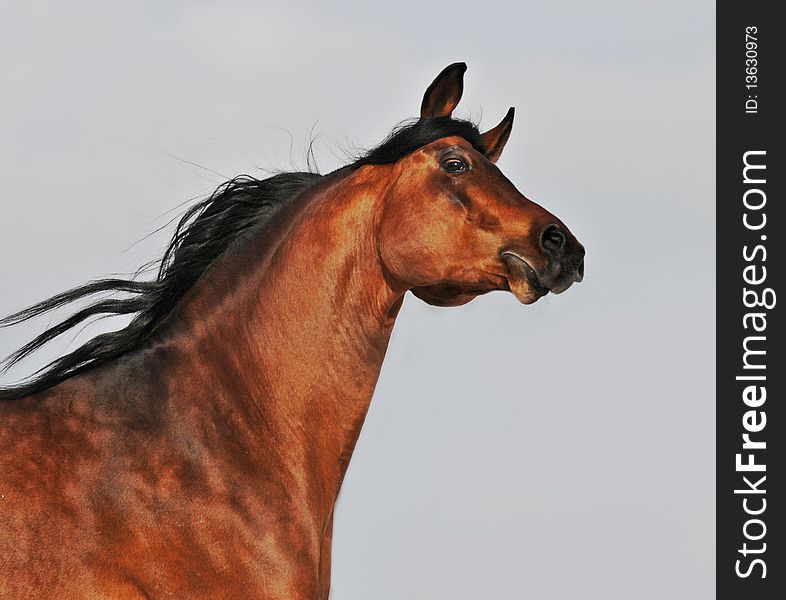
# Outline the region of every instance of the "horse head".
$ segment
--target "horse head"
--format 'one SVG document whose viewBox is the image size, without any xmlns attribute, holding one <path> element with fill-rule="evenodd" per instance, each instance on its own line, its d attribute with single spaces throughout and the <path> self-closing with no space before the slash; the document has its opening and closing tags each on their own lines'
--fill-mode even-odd
<svg viewBox="0 0 786 600">
<path fill-rule="evenodd" d="M 523 304 L 530 304 L 550 292 L 559 294 L 583 278 L 585 249 L 560 219 L 521 193 L 496 165 L 512 130 L 514 108 L 510 109 L 497 126 L 477 136 L 454 135 L 440 138 L 413 151 L 395 163 L 392 182 L 386 195 L 379 233 L 379 254 L 388 272 L 424 301 L 439 306 L 461 305 L 484 293 L 494 290 L 510 290 Z M 425 131 L 449 120 L 462 95 L 465 63 L 455 63 L 445 68 L 425 91 L 418 126 Z"/>
</svg>

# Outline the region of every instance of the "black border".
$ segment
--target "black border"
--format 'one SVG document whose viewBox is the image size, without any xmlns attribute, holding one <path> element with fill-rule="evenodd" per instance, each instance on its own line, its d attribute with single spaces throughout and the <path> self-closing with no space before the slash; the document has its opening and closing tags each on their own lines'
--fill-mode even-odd
<svg viewBox="0 0 786 600">
<path fill-rule="evenodd" d="M 785 75 L 781 58 L 786 54 L 786 24 L 776 18 L 778 2 L 739 2 L 717 4 L 717 261 L 716 265 L 717 283 L 717 519 L 716 578 L 718 598 L 751 599 L 786 598 L 786 536 L 783 531 L 786 511 L 783 488 L 786 434 L 784 340 L 783 313 L 786 302 L 786 286 L 782 285 L 786 262 L 785 242 L 786 226 L 784 184 L 785 177 L 783 129 L 780 125 L 780 112 L 786 109 L 781 80 Z M 767 267 L 767 279 L 759 288 L 771 287 L 779 297 L 774 308 L 767 311 L 766 350 L 767 401 L 759 410 L 767 412 L 767 425 L 759 436 L 768 446 L 757 453 L 756 462 L 766 462 L 766 473 L 739 473 L 735 467 L 736 454 L 742 453 L 743 415 L 750 408 L 742 402 L 742 389 L 750 383 L 738 381 L 735 376 L 742 375 L 742 340 L 753 333 L 743 328 L 743 315 L 749 311 L 743 304 L 743 287 L 749 287 L 743 279 L 743 269 L 752 262 L 744 261 L 742 249 L 761 243 L 760 234 L 766 234 L 767 261 L 757 263 Z M 742 506 L 743 495 L 733 491 L 744 487 L 745 474 L 755 481 L 764 474 L 766 491 L 767 509 L 760 518 L 766 523 L 766 551 L 760 555 L 767 564 L 766 578 L 761 578 L 762 568 L 756 568 L 748 578 L 741 578 L 734 572 L 737 559 L 750 561 L 754 556 L 743 557 L 739 552 L 744 541 L 743 528 L 747 517 Z M 766 150 L 766 184 L 759 185 L 766 193 L 767 226 L 760 231 L 752 232 L 743 226 L 743 193 L 752 186 L 743 183 L 743 154 L 750 150 Z M 746 27 L 757 27 L 757 90 L 746 89 Z M 746 114 L 746 100 L 753 94 L 758 101 L 757 114 Z"/>
</svg>

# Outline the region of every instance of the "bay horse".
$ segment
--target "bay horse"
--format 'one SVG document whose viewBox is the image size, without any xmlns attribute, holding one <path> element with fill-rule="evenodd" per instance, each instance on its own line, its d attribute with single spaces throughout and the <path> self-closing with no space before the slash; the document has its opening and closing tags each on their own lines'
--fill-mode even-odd
<svg viewBox="0 0 786 600">
<path fill-rule="evenodd" d="M 512 107 L 498 125 L 482 134 L 473 123 L 451 117 L 463 91 L 464 62 L 447 66 L 425 91 L 419 118 L 397 127 L 381 144 L 332 174 L 282 173 L 261 180 L 243 175 L 226 183 L 182 217 L 153 281 L 104 279 L 70 290 L 1 320 L 11 326 L 76 301 L 92 301 L 8 357 L 11 365 L 53 338 L 97 315 L 134 315 L 127 327 L 98 335 L 18 385 L 0 390 L 0 594 L 4 598 L 198 598 L 326 599 L 329 593 L 334 505 L 375 387 L 394 324 L 406 291 L 435 306 L 458 306 L 492 290 L 510 290 L 524 305 L 565 290 L 583 277 L 584 249 L 560 219 L 522 195 L 495 165 L 510 135 L 514 113 Z"/>
</svg>

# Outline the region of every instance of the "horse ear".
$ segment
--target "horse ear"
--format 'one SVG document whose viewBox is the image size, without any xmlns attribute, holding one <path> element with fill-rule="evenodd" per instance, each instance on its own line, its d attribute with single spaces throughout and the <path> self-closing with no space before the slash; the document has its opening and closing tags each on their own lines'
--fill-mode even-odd
<svg viewBox="0 0 786 600">
<path fill-rule="evenodd" d="M 467 68 L 466 63 L 458 62 L 450 65 L 443 69 L 426 90 L 422 101 L 420 114 L 421 118 L 428 117 L 443 117 L 450 116 L 460 100 L 463 92 L 463 76 Z"/>
<path fill-rule="evenodd" d="M 496 163 L 499 158 L 506 143 L 511 133 L 515 110 L 512 106 L 500 123 L 492 129 L 482 134 L 482 138 L 486 149 L 485 155 L 491 161 Z"/>
</svg>

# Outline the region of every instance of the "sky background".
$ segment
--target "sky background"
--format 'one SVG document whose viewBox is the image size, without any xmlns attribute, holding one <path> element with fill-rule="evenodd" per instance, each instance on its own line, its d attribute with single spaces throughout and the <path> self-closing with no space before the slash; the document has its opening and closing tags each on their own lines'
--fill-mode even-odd
<svg viewBox="0 0 786 600">
<path fill-rule="evenodd" d="M 0 0 L 0 175 L 0 313 L 5 314 L 92 278 L 131 271 L 161 253 L 171 229 L 134 244 L 224 180 L 241 172 L 263 176 L 263 169 L 301 167 L 310 131 L 323 173 L 343 164 L 346 151 L 373 146 L 400 120 L 417 115 L 424 89 L 445 65 L 466 60 L 465 96 L 455 116 L 478 118 L 486 129 L 496 124 L 512 104 L 517 110 L 513 133 L 499 165 L 522 192 L 560 217 L 587 248 L 585 282 L 525 308 L 509 294 L 494 293 L 459 308 L 437 309 L 408 296 L 396 326 L 379 384 L 340 497 L 335 519 L 333 600 L 365 600 L 514 598 L 703 599 L 714 598 L 715 106 L 714 2 L 676 1 L 358 2 L 29 2 Z M 7 355 L 47 325 L 48 319 L 0 332 L 0 354 Z M 65 348 L 66 339 L 10 375 L 23 376 Z"/>
</svg>

